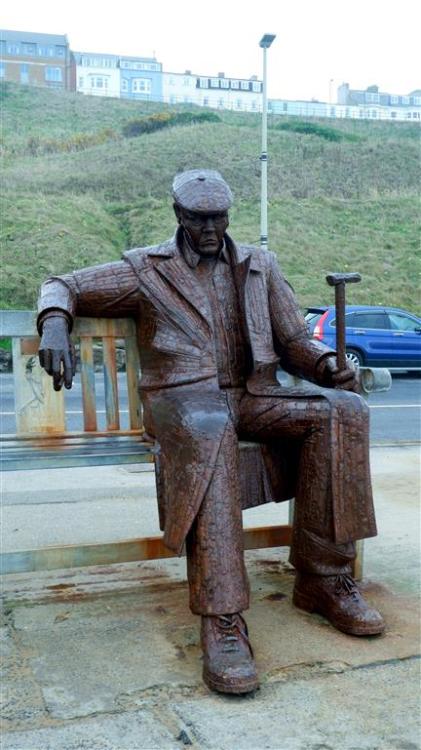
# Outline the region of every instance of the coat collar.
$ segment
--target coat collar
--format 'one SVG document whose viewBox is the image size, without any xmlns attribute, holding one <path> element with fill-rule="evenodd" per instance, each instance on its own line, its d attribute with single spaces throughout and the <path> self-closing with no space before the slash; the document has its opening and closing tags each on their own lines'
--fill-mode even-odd
<svg viewBox="0 0 421 750">
<path fill-rule="evenodd" d="M 237 245 L 228 234 L 225 234 L 224 240 L 225 242 L 225 249 L 231 257 L 234 266 L 241 264 L 250 259 L 249 264 L 250 270 L 259 272 L 263 269 L 256 252 L 257 247 L 249 245 Z M 148 256 L 152 257 L 171 258 L 178 255 L 181 256 L 179 247 L 182 240 L 182 233 L 179 227 L 172 238 L 158 246 L 149 248 L 148 251 Z"/>
</svg>

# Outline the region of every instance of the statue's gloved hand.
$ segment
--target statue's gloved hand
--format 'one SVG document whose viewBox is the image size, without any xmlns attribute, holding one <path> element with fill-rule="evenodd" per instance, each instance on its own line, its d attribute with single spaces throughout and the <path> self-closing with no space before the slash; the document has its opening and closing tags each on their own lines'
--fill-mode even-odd
<svg viewBox="0 0 421 750">
<path fill-rule="evenodd" d="M 63 383 L 68 390 L 72 387 L 72 380 L 76 370 L 76 360 L 74 348 L 70 339 L 68 323 L 66 318 L 60 314 L 56 316 L 46 318 L 43 324 L 42 331 L 42 336 L 39 351 L 39 360 L 41 365 L 53 379 L 54 390 L 58 391 L 61 390 Z"/>
<path fill-rule="evenodd" d="M 332 387 L 355 392 L 360 393 L 359 374 L 357 369 L 351 362 L 347 362 L 346 368 L 341 370 L 338 368 L 336 357 L 332 356 L 328 356 L 323 362 L 324 367 L 323 372 L 323 384 Z"/>
</svg>

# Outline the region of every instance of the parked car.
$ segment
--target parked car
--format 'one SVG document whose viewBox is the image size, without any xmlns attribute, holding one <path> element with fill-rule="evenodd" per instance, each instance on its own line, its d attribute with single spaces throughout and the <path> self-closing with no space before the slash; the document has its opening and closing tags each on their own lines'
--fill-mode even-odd
<svg viewBox="0 0 421 750">
<path fill-rule="evenodd" d="M 421 369 L 421 319 L 409 312 L 396 308 L 377 306 L 364 306 L 348 305 L 345 313 L 347 357 L 358 366 L 385 367 L 391 369 Z M 314 306 L 306 309 L 305 317 L 310 331 L 313 337 L 334 348 L 336 343 L 335 306 Z"/>
</svg>

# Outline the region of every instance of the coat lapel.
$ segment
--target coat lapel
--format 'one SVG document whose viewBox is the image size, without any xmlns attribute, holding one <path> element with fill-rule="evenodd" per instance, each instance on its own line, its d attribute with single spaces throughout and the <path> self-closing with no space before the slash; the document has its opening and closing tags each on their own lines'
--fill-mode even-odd
<svg viewBox="0 0 421 750">
<path fill-rule="evenodd" d="M 162 261 L 156 266 L 156 270 L 160 276 L 164 278 L 181 296 L 190 305 L 198 312 L 201 317 L 208 325 L 212 330 L 212 319 L 210 305 L 202 286 L 179 252 L 178 250 L 172 257 Z"/>
</svg>

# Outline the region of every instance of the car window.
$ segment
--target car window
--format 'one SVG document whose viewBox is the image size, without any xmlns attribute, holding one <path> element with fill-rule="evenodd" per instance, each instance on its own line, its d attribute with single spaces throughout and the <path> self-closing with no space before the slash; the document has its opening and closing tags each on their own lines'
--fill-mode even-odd
<svg viewBox="0 0 421 750">
<path fill-rule="evenodd" d="M 395 313 L 389 313 L 389 317 L 392 330 L 407 331 L 414 331 L 421 328 L 421 322 L 403 314 Z"/>
<path fill-rule="evenodd" d="M 369 311 L 365 312 L 356 312 L 354 321 L 353 322 L 353 326 L 357 328 L 368 329 L 390 329 L 390 326 L 388 316 L 382 312 L 372 311 L 374 312 Z"/>
<path fill-rule="evenodd" d="M 307 323 L 315 323 L 319 320 L 322 315 L 324 311 L 310 311 L 305 314 L 305 319 Z"/>
<path fill-rule="evenodd" d="M 349 327 L 354 325 L 354 318 L 355 314 L 356 313 L 352 312 L 351 313 L 347 313 L 345 316 L 345 327 Z M 333 327 L 336 327 L 336 319 L 333 319 L 330 323 L 329 325 Z"/>
</svg>

